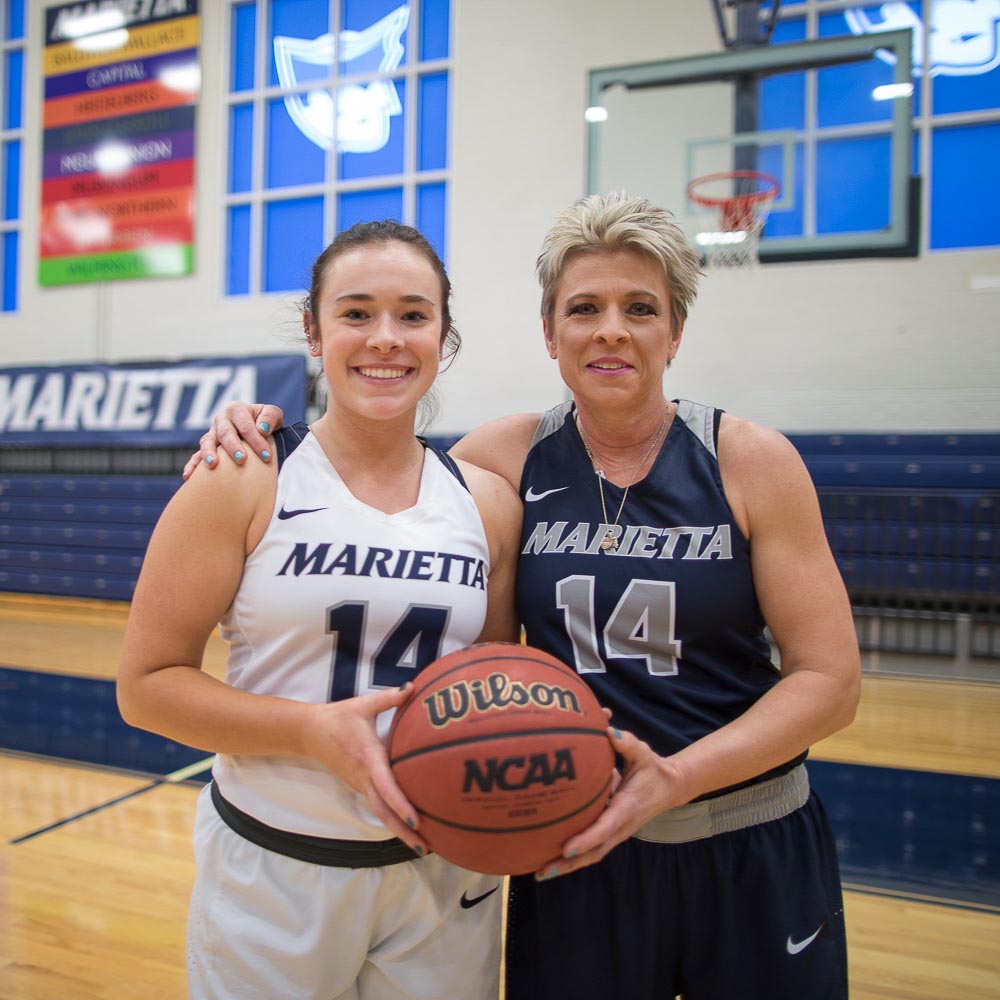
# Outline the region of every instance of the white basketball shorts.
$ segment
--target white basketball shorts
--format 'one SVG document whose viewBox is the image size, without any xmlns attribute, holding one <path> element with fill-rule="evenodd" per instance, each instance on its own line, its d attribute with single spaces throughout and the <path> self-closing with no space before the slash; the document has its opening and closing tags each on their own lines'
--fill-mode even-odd
<svg viewBox="0 0 1000 1000">
<path fill-rule="evenodd" d="M 486 1000 L 498 997 L 501 938 L 502 878 L 468 872 L 434 855 L 385 867 L 350 869 L 305 863 L 259 847 L 237 835 L 220 818 L 205 787 L 198 799 L 194 837 L 196 873 L 188 920 L 189 997 L 193 1000 Z"/>
</svg>

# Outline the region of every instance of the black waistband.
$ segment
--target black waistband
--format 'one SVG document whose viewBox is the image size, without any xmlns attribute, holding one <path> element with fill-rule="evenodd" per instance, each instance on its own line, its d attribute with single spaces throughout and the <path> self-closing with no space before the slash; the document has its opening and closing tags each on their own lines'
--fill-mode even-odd
<svg viewBox="0 0 1000 1000">
<path fill-rule="evenodd" d="M 261 822 L 238 808 L 224 798 L 215 782 L 211 782 L 211 799 L 221 819 L 239 836 L 267 850 L 302 861 L 323 866 L 349 868 L 365 868 L 386 866 L 416 859 L 418 855 L 398 838 L 380 841 L 346 840 L 310 836 L 277 829 Z"/>
</svg>

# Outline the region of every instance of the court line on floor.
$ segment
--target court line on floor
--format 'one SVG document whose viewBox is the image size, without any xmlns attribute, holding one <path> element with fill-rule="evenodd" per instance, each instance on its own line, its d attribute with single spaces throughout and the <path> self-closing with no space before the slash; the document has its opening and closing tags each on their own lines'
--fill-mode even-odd
<svg viewBox="0 0 1000 1000">
<path fill-rule="evenodd" d="M 13 839 L 8 842 L 13 847 L 104 810 L 167 784 L 178 784 L 207 771 L 216 759 L 213 755 L 185 766 L 159 778 L 152 780 L 146 785 Z M 954 908 L 1000 916 L 1000 905 L 984 903 L 903 890 L 897 890 L 883 886 L 847 881 L 842 881 L 843 890 L 861 894 Z M 56 763 L 68 763 L 79 767 L 79 762 L 52 761 Z"/>
<path fill-rule="evenodd" d="M 205 771 L 211 767 L 215 759 L 214 755 L 199 761 L 195 762 L 150 782 L 146 785 L 59 820 L 13 839 L 8 842 L 12 846 L 22 844 L 44 834 L 60 828 L 167 784 L 177 784 Z"/>
<path fill-rule="evenodd" d="M 980 903 L 952 898 L 893 889 L 885 887 L 844 881 L 842 885 L 843 890 L 866 895 L 893 898 L 905 901 L 937 905 L 957 909 L 967 910 L 1000 916 L 1000 906 L 986 903 Z"/>
</svg>

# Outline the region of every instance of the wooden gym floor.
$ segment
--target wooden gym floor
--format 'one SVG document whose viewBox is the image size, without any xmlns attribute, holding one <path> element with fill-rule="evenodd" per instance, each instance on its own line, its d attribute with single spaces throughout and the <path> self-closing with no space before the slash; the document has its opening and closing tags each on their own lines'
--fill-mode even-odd
<svg viewBox="0 0 1000 1000">
<path fill-rule="evenodd" d="M 850 951 L 852 1000 L 1000 1000 L 1000 685 L 867 676 L 858 720 L 852 728 L 814 747 L 809 771 L 828 808 L 841 846 Z M 184 924 L 193 868 L 190 839 L 193 806 L 208 764 L 199 754 L 176 760 L 180 767 L 139 772 L 55 756 L 0 749 L 0 1000 L 114 1000 L 141 995 L 144 1000 L 177 1000 L 185 995 Z M 0 595 L 0 694 L 18 691 L 29 681 L 44 693 L 47 685 L 89 684 L 106 696 L 115 668 L 127 607 L 118 603 Z M 210 648 L 206 668 L 221 675 L 225 652 L 220 639 Z M 58 745 L 83 758 L 72 732 L 64 726 Z M 43 739 L 41 727 L 57 725 L 49 718 L 24 729 L 26 739 Z M 88 735 L 94 745 L 118 739 L 113 728 Z M 112 760 L 114 748 L 106 745 L 95 759 Z M 5 731 L 0 738 L 5 747 L 17 742 Z"/>
</svg>

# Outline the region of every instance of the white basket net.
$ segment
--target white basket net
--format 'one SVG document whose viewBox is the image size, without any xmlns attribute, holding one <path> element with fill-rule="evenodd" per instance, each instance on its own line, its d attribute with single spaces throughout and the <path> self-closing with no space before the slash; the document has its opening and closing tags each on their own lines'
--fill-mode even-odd
<svg viewBox="0 0 1000 1000">
<path fill-rule="evenodd" d="M 759 265 L 760 239 L 772 205 L 778 194 L 777 182 L 765 175 L 746 177 L 736 172 L 711 176 L 692 183 L 689 194 L 698 209 L 698 225 L 694 243 L 703 255 L 706 269 L 749 268 Z"/>
</svg>

